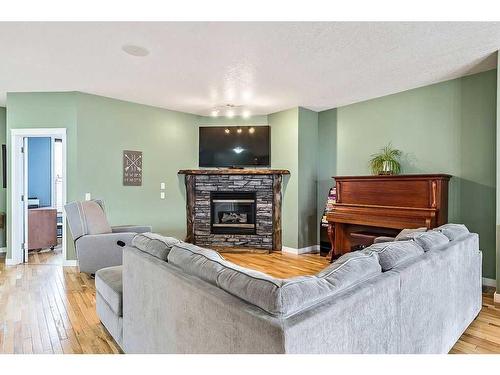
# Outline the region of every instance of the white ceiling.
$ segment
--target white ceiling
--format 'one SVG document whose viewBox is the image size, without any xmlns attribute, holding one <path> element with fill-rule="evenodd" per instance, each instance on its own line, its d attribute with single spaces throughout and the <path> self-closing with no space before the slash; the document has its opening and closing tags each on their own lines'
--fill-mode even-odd
<svg viewBox="0 0 500 375">
<path fill-rule="evenodd" d="M 41 91 L 80 91 L 192 113 L 208 115 L 212 107 L 229 103 L 249 109 L 252 114 L 267 114 L 299 105 L 314 110 L 323 110 L 438 82 L 496 67 L 496 50 L 500 48 L 500 23 L 430 23 L 260 23 L 163 23 L 0 23 L 0 105 L 5 105 L 6 92 Z M 140 45 L 151 51 L 147 57 L 136 57 L 125 54 L 120 48 L 126 44 Z"/>
</svg>

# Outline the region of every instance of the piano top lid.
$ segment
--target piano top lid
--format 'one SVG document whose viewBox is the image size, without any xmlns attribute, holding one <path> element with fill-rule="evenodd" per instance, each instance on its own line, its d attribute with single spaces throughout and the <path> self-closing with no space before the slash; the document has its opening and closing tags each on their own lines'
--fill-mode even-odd
<svg viewBox="0 0 500 375">
<path fill-rule="evenodd" d="M 440 174 L 411 174 L 389 175 L 372 175 L 350 176 L 332 176 L 333 179 L 344 180 L 354 180 L 377 179 L 389 179 L 387 180 L 394 179 L 408 180 L 417 179 L 419 180 L 424 179 L 444 179 L 449 180 L 453 175 L 438 173 Z"/>
</svg>

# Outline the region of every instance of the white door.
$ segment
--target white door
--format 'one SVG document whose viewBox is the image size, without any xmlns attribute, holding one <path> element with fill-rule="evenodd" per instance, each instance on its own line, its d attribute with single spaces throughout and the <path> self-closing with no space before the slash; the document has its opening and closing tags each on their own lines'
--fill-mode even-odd
<svg viewBox="0 0 500 375">
<path fill-rule="evenodd" d="M 22 192 L 23 226 L 23 237 L 22 248 L 24 253 L 23 256 L 24 262 L 27 263 L 28 261 L 28 197 L 28 150 L 28 137 L 23 137 L 23 154 L 22 152 L 23 159 L 23 174 Z"/>
</svg>

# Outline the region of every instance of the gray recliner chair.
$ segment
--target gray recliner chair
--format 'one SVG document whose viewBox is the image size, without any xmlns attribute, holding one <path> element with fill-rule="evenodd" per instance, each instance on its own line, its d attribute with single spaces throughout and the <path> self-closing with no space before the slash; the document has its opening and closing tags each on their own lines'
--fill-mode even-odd
<svg viewBox="0 0 500 375">
<path fill-rule="evenodd" d="M 123 246 L 131 243 L 133 237 L 138 233 L 151 232 L 151 226 L 117 226 L 111 227 L 107 220 L 103 201 L 99 200 L 93 200 L 81 202 L 73 202 L 64 206 L 69 226 L 75 245 L 77 257 L 79 264 L 80 272 L 94 274 L 98 270 L 107 267 L 122 265 L 122 256 Z"/>
</svg>

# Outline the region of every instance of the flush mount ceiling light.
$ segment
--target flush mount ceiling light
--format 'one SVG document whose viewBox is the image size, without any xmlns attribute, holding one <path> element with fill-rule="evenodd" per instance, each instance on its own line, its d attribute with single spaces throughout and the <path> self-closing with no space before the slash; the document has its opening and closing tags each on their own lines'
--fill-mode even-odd
<svg viewBox="0 0 500 375">
<path fill-rule="evenodd" d="M 122 46 L 122 50 L 126 53 L 132 56 L 139 57 L 143 57 L 148 56 L 150 52 L 145 48 L 137 45 L 128 44 Z"/>
<path fill-rule="evenodd" d="M 233 118 L 236 116 L 240 116 L 245 119 L 247 119 L 251 116 L 251 112 L 247 109 L 245 109 L 243 105 L 228 104 L 218 105 L 214 107 L 209 110 L 212 117 L 217 117 L 223 113 L 228 118 Z"/>
</svg>

